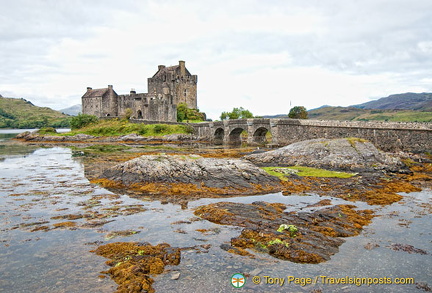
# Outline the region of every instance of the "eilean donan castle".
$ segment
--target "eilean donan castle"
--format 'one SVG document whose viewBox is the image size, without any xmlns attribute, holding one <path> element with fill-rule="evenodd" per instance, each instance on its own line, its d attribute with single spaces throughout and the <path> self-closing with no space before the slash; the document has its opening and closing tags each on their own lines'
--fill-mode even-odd
<svg viewBox="0 0 432 293">
<path fill-rule="evenodd" d="M 116 117 L 124 115 L 127 109 L 132 109 L 132 118 L 153 121 L 177 121 L 177 105 L 184 102 L 190 108 L 197 108 L 197 75 L 191 75 L 185 66 L 185 61 L 179 61 L 179 65 L 167 67 L 163 65 L 159 65 L 158 70 L 152 77 L 147 79 L 148 85 L 148 93 L 137 93 L 132 89 L 128 95 L 118 95 L 110 84 L 107 88 L 95 89 L 88 87 L 86 92 L 82 97 L 82 113 L 87 114 L 94 115 L 98 117 Z"/>
</svg>

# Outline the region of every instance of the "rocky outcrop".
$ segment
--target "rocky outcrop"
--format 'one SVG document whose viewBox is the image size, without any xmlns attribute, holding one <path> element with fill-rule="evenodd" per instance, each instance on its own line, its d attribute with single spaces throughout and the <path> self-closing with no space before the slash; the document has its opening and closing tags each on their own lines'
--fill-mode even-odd
<svg viewBox="0 0 432 293">
<path fill-rule="evenodd" d="M 320 168 L 338 170 L 355 171 L 359 172 L 383 170 L 398 171 L 406 167 L 400 160 L 380 151 L 370 142 L 366 140 L 354 138 L 345 138 L 343 139 L 315 139 L 295 143 L 279 149 L 259 154 L 251 154 L 244 158 L 258 165 L 265 166 L 290 166 L 297 165 Z"/>
<path fill-rule="evenodd" d="M 44 134 L 40 134 L 36 131 L 32 132 L 27 131 L 17 135 L 15 138 L 17 139 L 21 139 L 25 141 L 38 142 L 58 142 L 79 141 L 86 141 L 91 140 L 95 138 L 95 136 L 83 134 L 79 134 L 72 136 L 63 136 Z"/>
<path fill-rule="evenodd" d="M 88 143 L 97 142 L 115 143 L 119 142 L 136 143 L 153 142 L 157 141 L 166 142 L 189 142 L 198 141 L 198 138 L 196 136 L 189 134 L 172 134 L 161 136 L 141 136 L 134 133 L 121 136 L 99 137 L 91 135 L 83 134 L 78 134 L 71 136 L 67 136 L 44 134 L 40 134 L 36 131 L 32 132 L 27 131 L 19 134 L 16 137 L 16 139 L 20 139 L 25 141 L 34 142 L 84 142 Z"/>
<path fill-rule="evenodd" d="M 186 156 L 178 155 L 145 155 L 117 165 L 103 172 L 99 179 L 104 179 L 119 186 L 134 188 L 144 191 L 148 191 L 147 187 L 153 184 L 158 185 L 156 191 L 172 193 L 187 193 L 195 189 L 202 193 L 209 192 L 219 194 L 256 193 L 276 190 L 276 187 L 280 187 L 278 178 L 269 175 L 264 171 L 248 161 L 240 159 L 212 158 L 206 158 L 196 155 L 190 155 Z"/>
<path fill-rule="evenodd" d="M 231 239 L 230 244 L 222 244 L 221 248 L 233 253 L 255 257 L 248 250 L 253 250 L 268 254 L 277 258 L 299 263 L 319 263 L 329 260 L 331 256 L 338 252 L 338 248 L 345 241 L 340 237 L 349 237 L 357 235 L 362 231 L 362 227 L 370 223 L 373 216 L 372 210 L 356 210 L 354 205 L 340 205 L 321 208 L 314 211 L 296 212 L 285 212 L 286 205 L 279 203 L 260 202 L 249 204 L 226 202 L 220 202 L 198 207 L 194 213 L 198 216 L 214 223 L 240 227 L 244 228 L 239 236 Z M 331 204 L 331 201 L 321 201 L 315 205 L 319 207 Z"/>
</svg>

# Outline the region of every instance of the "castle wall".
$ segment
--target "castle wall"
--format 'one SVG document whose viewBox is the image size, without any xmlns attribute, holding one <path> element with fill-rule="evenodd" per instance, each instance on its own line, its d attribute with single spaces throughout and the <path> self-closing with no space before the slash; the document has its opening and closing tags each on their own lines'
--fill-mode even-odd
<svg viewBox="0 0 432 293">
<path fill-rule="evenodd" d="M 176 122 L 177 120 L 177 106 L 168 102 L 167 100 L 154 98 L 149 101 L 149 103 L 148 110 L 149 108 L 148 116 L 147 120 L 160 121 L 167 121 Z"/>
<path fill-rule="evenodd" d="M 174 95 L 176 98 L 175 103 L 178 104 L 182 103 L 186 103 L 189 108 L 192 108 L 197 109 L 197 77 L 198 76 L 195 75 L 191 76 L 187 76 L 181 77 L 181 82 L 178 83 L 174 90 Z"/>
<path fill-rule="evenodd" d="M 130 100 L 129 95 L 118 95 L 118 110 L 119 116 L 123 116 L 125 113 L 126 109 L 130 108 L 131 109 L 133 108 L 133 104 L 131 98 Z"/>
<path fill-rule="evenodd" d="M 118 111 L 120 116 L 124 115 L 128 108 L 132 110 L 132 117 L 133 119 L 157 121 L 166 121 L 177 122 L 177 109 L 176 105 L 171 104 L 168 100 L 162 98 L 158 98 L 150 97 L 145 93 L 139 93 L 141 94 L 119 95 L 118 98 Z"/>
<path fill-rule="evenodd" d="M 92 97 L 88 98 L 82 98 L 82 106 L 83 110 L 82 113 L 84 114 L 93 115 L 99 117 L 103 116 L 102 115 L 102 97 Z"/>
<path fill-rule="evenodd" d="M 118 116 L 118 96 L 113 89 L 113 85 L 109 85 L 108 88 L 107 92 L 103 94 L 102 99 L 102 115 L 100 116 L 110 116 L 114 117 Z"/>
</svg>

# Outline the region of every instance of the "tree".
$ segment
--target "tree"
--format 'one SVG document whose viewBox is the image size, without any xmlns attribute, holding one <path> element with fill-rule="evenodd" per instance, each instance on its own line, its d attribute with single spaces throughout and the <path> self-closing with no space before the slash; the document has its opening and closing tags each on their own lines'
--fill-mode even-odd
<svg viewBox="0 0 432 293">
<path fill-rule="evenodd" d="M 188 106 L 184 103 L 180 103 L 177 107 L 177 122 L 181 122 L 185 120 L 204 121 L 206 118 L 206 114 L 202 112 L 199 111 L 199 109 L 188 108 Z"/>
<path fill-rule="evenodd" d="M 254 118 L 253 114 L 248 110 L 243 108 L 244 107 L 240 107 L 238 108 L 232 108 L 234 109 L 230 112 L 222 112 L 220 116 L 221 121 L 222 120 L 229 119 L 241 119 Z"/>
<path fill-rule="evenodd" d="M 308 114 L 306 108 L 302 106 L 296 106 L 292 108 L 291 109 L 288 115 L 289 118 L 298 119 L 306 119 L 308 118 Z"/>
</svg>

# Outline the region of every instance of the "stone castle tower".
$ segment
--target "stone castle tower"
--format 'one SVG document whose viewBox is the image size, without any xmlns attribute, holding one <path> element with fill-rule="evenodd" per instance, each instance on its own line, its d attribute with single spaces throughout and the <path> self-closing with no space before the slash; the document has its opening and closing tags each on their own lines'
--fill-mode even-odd
<svg viewBox="0 0 432 293">
<path fill-rule="evenodd" d="M 82 113 L 87 114 L 94 115 L 98 117 L 116 117 L 121 116 L 125 113 L 127 109 L 132 109 L 132 118 L 154 121 L 177 121 L 177 105 L 181 103 L 186 103 L 189 108 L 197 108 L 197 75 L 191 75 L 185 66 L 185 61 L 179 61 L 179 65 L 167 67 L 163 65 L 158 65 L 158 70 L 152 77 L 147 79 L 148 85 L 148 93 L 137 93 L 132 89 L 128 95 L 118 95 L 110 84 L 107 88 L 97 89 L 87 88 L 87 92 L 82 97 Z"/>
</svg>

